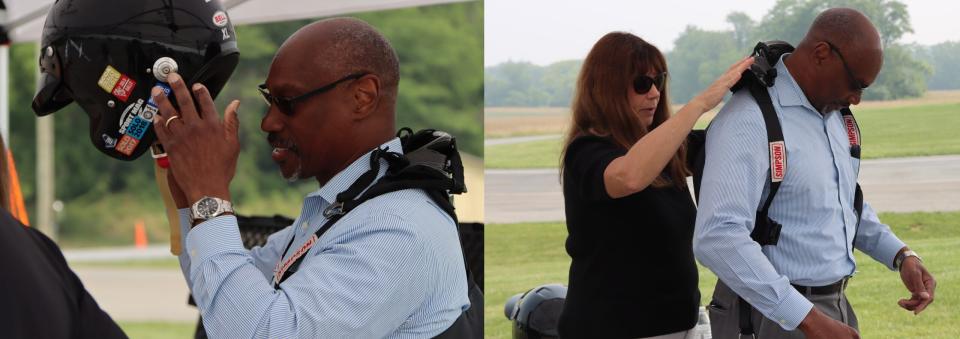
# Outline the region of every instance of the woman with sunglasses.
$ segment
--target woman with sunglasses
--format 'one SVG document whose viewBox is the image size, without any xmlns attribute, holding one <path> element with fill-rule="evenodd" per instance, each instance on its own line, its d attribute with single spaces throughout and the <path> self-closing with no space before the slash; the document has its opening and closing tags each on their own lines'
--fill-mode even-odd
<svg viewBox="0 0 960 339">
<path fill-rule="evenodd" d="M 572 105 L 573 120 L 565 141 L 561 167 L 568 235 L 565 248 L 572 259 L 568 292 L 559 325 L 561 338 L 683 338 L 697 323 L 700 298 L 696 265 L 691 248 L 696 209 L 686 183 L 689 172 L 686 162 L 685 140 L 700 116 L 718 104 L 752 62 L 752 58 L 743 59 L 732 66 L 706 90 L 691 100 L 671 117 L 666 90 L 667 67 L 664 57 L 656 47 L 629 33 L 613 32 L 602 37 L 593 47 L 581 68 Z"/>
</svg>

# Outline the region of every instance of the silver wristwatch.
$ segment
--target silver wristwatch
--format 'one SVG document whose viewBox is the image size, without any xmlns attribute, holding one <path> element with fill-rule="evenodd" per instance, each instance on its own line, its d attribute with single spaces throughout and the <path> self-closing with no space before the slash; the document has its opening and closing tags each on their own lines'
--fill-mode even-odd
<svg viewBox="0 0 960 339">
<path fill-rule="evenodd" d="M 218 216 L 228 213 L 234 213 L 234 212 L 231 202 L 214 197 L 205 196 L 190 206 L 191 218 L 195 221 L 205 221 Z"/>
<path fill-rule="evenodd" d="M 895 258 L 894 267 L 899 271 L 901 270 L 902 266 L 902 264 L 906 258 L 911 257 L 915 257 L 922 262 L 922 258 L 915 252 L 911 250 L 906 250 L 908 251 L 905 251 Z"/>
</svg>

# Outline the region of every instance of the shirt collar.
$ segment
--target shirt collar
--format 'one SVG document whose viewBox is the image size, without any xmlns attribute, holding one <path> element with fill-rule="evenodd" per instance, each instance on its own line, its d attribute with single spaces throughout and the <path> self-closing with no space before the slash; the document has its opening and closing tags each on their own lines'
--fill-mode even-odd
<svg viewBox="0 0 960 339">
<path fill-rule="evenodd" d="M 809 101 L 804 93 L 790 73 L 784 61 L 792 53 L 784 53 L 778 62 L 775 67 L 777 71 L 777 76 L 773 87 L 775 90 L 778 101 L 781 107 L 792 106 L 800 106 L 805 107 L 819 115 L 819 111 L 815 109 Z"/>
<path fill-rule="evenodd" d="M 351 185 L 364 173 L 371 169 L 369 159 L 373 149 L 358 158 L 348 166 L 337 174 L 324 185 L 317 190 L 307 195 L 307 199 L 318 197 L 322 199 L 326 204 L 332 203 L 338 194 L 346 190 Z M 394 138 L 378 147 L 393 152 L 403 154 L 402 145 L 399 138 Z M 381 164 L 377 179 L 381 177 L 385 174 L 387 166 L 386 161 L 381 159 Z"/>
</svg>

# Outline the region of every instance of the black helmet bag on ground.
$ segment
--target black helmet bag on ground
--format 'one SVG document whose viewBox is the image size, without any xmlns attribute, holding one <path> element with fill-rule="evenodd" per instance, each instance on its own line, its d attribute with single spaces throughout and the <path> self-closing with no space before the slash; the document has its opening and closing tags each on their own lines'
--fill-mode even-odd
<svg viewBox="0 0 960 339">
<path fill-rule="evenodd" d="M 524 293 L 515 295 L 506 302 L 504 311 L 507 318 L 512 321 L 512 331 L 514 339 L 535 339 L 558 338 L 558 323 L 567 292 L 567 287 L 560 284 L 548 284 L 536 287 Z"/>
<path fill-rule="evenodd" d="M 234 29 L 220 1 L 199 1 L 139 0 L 133 1 L 84 0 L 57 0 L 48 13 L 40 45 L 41 84 L 32 105 L 37 116 L 48 115 L 75 101 L 88 114 L 90 122 L 89 135 L 95 147 L 109 156 L 123 160 L 134 160 L 148 150 L 156 138 L 152 128 L 152 117 L 158 110 L 149 96 L 155 85 L 166 86 L 161 80 L 168 73 L 175 70 L 190 84 L 203 83 L 215 97 L 223 87 L 237 65 L 239 57 Z"/>
</svg>

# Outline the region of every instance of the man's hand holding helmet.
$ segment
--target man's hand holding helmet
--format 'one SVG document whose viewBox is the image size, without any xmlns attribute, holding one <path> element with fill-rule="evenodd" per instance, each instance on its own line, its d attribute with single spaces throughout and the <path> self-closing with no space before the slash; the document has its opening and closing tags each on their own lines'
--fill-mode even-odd
<svg viewBox="0 0 960 339">
<path fill-rule="evenodd" d="M 160 109 L 153 121 L 159 142 L 164 145 L 170 161 L 170 168 L 176 183 L 182 190 L 187 202 L 192 203 L 206 196 L 230 200 L 229 185 L 235 173 L 239 149 L 237 112 L 239 108 L 239 101 L 234 100 L 226 107 L 222 120 L 207 88 L 201 84 L 195 84 L 189 89 L 180 76 L 175 73 L 168 76 L 167 80 L 180 109 L 174 107 L 161 88 L 154 88 L 151 94 Z"/>
</svg>

